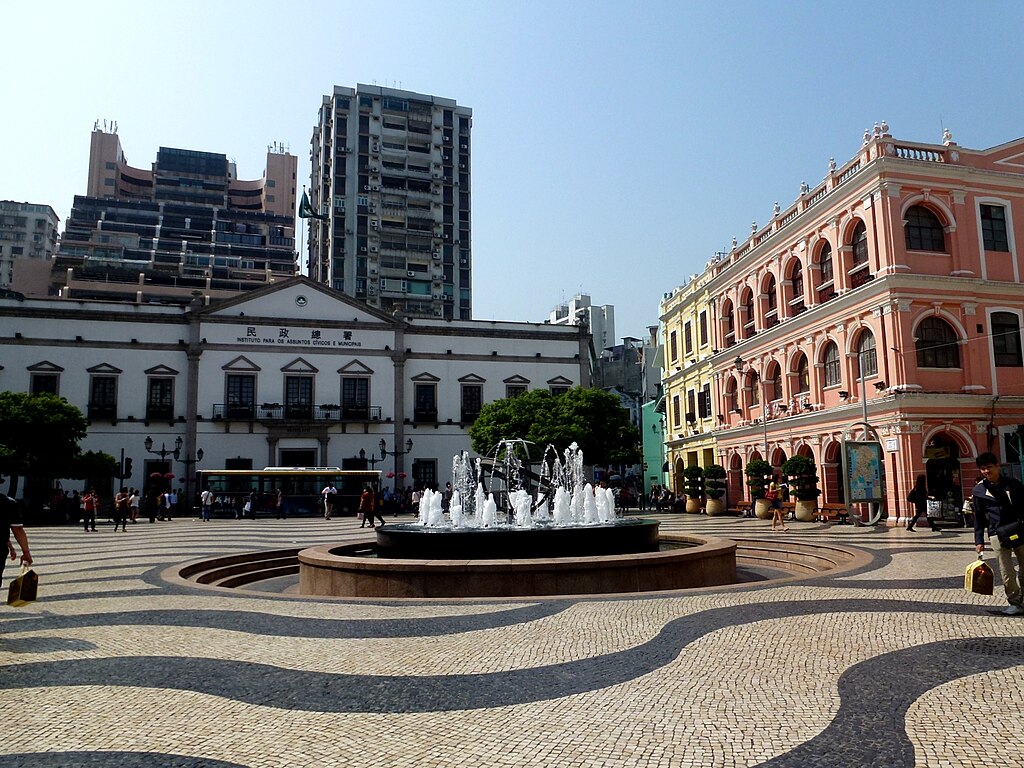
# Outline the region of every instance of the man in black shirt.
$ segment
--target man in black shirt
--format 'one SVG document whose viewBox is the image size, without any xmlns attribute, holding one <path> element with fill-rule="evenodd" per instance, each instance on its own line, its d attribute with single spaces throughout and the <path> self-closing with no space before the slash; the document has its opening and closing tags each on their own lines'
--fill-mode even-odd
<svg viewBox="0 0 1024 768">
<path fill-rule="evenodd" d="M 1024 615 L 1024 594 L 1021 587 L 1024 582 L 1024 536 L 1019 532 L 1024 518 L 1024 484 L 1014 478 L 1001 475 L 998 459 L 993 453 L 985 452 L 977 456 L 976 463 L 983 479 L 972 490 L 972 499 L 975 516 L 974 526 L 976 551 L 980 554 L 984 552 L 985 546 L 984 538 L 986 530 L 996 549 L 998 564 L 1008 605 L 1002 612 L 1012 616 Z M 1012 531 L 1016 523 L 1017 533 Z M 1016 556 L 1016 569 L 1013 561 Z M 1015 541 L 1020 544 L 1008 543 Z"/>
<path fill-rule="evenodd" d="M 15 501 L 4 494 L 0 494 L 0 534 L 6 544 L 7 553 L 0 557 L 0 581 L 1 583 L 8 553 L 13 561 L 16 557 L 16 551 L 10 540 L 12 534 L 22 550 L 21 562 L 27 565 L 32 565 L 32 558 L 30 553 L 28 539 L 23 526 L 19 508 Z"/>
</svg>

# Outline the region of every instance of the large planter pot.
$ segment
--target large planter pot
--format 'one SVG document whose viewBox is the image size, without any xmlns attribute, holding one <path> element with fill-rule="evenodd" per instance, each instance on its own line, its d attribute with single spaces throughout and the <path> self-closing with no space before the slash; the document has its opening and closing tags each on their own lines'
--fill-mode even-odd
<svg viewBox="0 0 1024 768">
<path fill-rule="evenodd" d="M 813 522 L 816 516 L 817 504 L 816 500 L 797 500 L 795 503 L 795 516 L 798 521 L 809 522 Z"/>
<path fill-rule="evenodd" d="M 685 511 L 689 513 L 697 513 L 701 512 L 701 500 L 698 498 L 686 497 Z"/>
<path fill-rule="evenodd" d="M 760 519 L 772 519 L 772 509 L 770 500 L 764 498 L 755 500 L 754 511 L 756 517 Z"/>
<path fill-rule="evenodd" d="M 705 511 L 708 516 L 716 516 L 724 514 L 725 508 L 724 501 L 721 499 L 707 499 L 705 503 Z"/>
</svg>

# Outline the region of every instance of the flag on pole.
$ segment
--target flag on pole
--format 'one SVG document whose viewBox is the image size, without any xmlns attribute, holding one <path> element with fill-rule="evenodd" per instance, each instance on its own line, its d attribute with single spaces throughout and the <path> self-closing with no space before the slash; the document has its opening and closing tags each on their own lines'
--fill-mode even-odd
<svg viewBox="0 0 1024 768">
<path fill-rule="evenodd" d="M 304 189 L 299 207 L 298 216 L 307 219 L 311 218 L 319 220 L 327 220 L 329 216 L 325 215 L 317 214 L 312 207 L 306 191 Z"/>
</svg>

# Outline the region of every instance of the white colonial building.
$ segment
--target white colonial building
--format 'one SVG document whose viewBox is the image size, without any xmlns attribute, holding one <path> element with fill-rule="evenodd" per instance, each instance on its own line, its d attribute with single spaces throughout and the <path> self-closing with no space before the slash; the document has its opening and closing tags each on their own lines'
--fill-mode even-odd
<svg viewBox="0 0 1024 768">
<path fill-rule="evenodd" d="M 171 449 L 181 437 L 181 457 L 188 460 L 202 450 L 201 468 L 261 468 L 265 466 L 321 466 L 356 467 L 360 451 L 375 457 L 382 438 L 390 451 L 414 443 L 408 455 L 388 456 L 379 469 L 396 473 L 396 484 L 444 484 L 450 477 L 451 457 L 469 446 L 468 430 L 483 405 L 530 388 L 557 390 L 590 385 L 589 337 L 576 326 L 473 320 L 435 320 L 393 317 L 302 276 L 204 306 L 198 296 L 189 307 L 98 301 L 0 299 L 0 391 L 55 392 L 86 412 L 91 426 L 82 447 L 132 459 L 134 485 L 155 471 L 193 472 L 196 466 L 179 460 L 171 471 L 169 459 L 145 450 L 149 436 L 154 450 Z"/>
</svg>

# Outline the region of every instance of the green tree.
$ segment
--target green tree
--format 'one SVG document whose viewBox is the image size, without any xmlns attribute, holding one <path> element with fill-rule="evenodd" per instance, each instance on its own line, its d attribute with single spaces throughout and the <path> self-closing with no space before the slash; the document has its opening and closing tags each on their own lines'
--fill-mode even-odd
<svg viewBox="0 0 1024 768">
<path fill-rule="evenodd" d="M 28 475 L 52 478 L 69 476 L 79 452 L 78 442 L 87 434 L 87 420 L 80 410 L 63 399 L 51 394 L 30 395 L 26 393 L 0 392 L 0 474 L 10 476 L 9 495 L 14 496 L 17 492 L 19 478 Z"/>
<path fill-rule="evenodd" d="M 769 485 L 773 469 L 770 463 L 764 460 L 758 459 L 749 462 L 745 470 L 747 478 L 747 484 L 753 500 L 765 498 L 766 492 Z"/>
<path fill-rule="evenodd" d="M 574 441 L 580 447 L 587 463 L 596 465 L 631 464 L 640 460 L 640 433 L 630 422 L 628 411 L 622 407 L 618 397 L 600 390 L 577 387 L 556 396 L 545 390 L 532 390 L 515 397 L 496 401 L 484 406 L 469 432 L 473 451 L 484 456 L 490 455 L 502 439 L 524 439 L 537 444 L 537 454 L 531 459 L 538 459 L 540 451 L 549 443 L 561 452 Z"/>
</svg>

